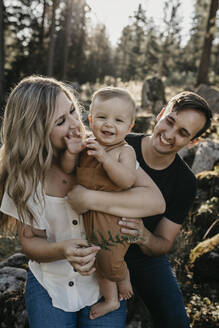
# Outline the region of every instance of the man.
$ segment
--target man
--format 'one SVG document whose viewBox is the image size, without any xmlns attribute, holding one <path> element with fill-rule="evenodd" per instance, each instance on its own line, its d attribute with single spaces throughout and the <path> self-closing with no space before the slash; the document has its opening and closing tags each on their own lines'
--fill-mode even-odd
<svg viewBox="0 0 219 328">
<path fill-rule="evenodd" d="M 135 244 L 131 245 L 126 255 L 126 260 L 130 271 L 131 281 L 136 290 L 150 311 L 156 328 L 188 328 L 189 324 L 185 309 L 182 295 L 166 255 L 170 250 L 195 197 L 196 187 L 195 176 L 177 153 L 182 148 L 200 136 L 210 125 L 212 115 L 207 103 L 203 98 L 192 92 L 182 92 L 171 99 L 166 108 L 161 111 L 157 118 L 157 122 L 152 135 L 128 135 L 127 142 L 134 147 L 140 166 L 152 179 L 160 189 L 166 202 L 166 210 L 164 214 L 141 219 L 133 219 L 136 206 L 134 195 L 132 202 L 130 196 L 134 189 L 122 193 L 128 197 L 128 201 L 120 194 L 107 193 L 87 190 L 78 185 L 70 195 L 74 206 L 82 211 L 89 209 L 101 211 L 116 215 L 120 211 L 119 215 L 126 218 L 120 219 L 121 232 L 139 237 Z M 131 212 L 128 214 L 129 208 Z"/>
</svg>

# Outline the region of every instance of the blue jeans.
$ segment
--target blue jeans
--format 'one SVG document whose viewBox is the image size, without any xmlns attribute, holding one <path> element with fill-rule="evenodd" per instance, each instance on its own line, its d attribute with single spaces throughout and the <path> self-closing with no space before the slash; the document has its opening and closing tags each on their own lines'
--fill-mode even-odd
<svg viewBox="0 0 219 328">
<path fill-rule="evenodd" d="M 37 280 L 34 276 L 30 270 L 28 271 L 25 297 L 26 307 L 28 315 L 29 323 L 29 328 L 99 328 L 125 328 L 126 316 L 126 302 L 122 301 L 118 310 L 109 313 L 102 317 L 93 320 L 89 319 L 90 306 L 89 305 L 77 312 L 66 312 L 60 309 L 53 306 L 50 297 L 47 292 Z"/>
<path fill-rule="evenodd" d="M 151 313 L 155 328 L 189 328 L 189 321 L 186 313 L 182 294 L 177 283 L 175 276 L 173 273 L 167 257 L 166 256 L 152 257 L 148 256 L 140 259 L 126 260 L 130 271 L 131 282 L 137 293 L 141 298 Z"/>
</svg>

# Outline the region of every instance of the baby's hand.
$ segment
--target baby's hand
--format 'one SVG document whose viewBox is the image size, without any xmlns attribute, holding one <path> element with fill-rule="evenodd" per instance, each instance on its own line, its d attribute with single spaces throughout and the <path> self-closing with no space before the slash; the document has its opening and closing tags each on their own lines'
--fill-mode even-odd
<svg viewBox="0 0 219 328">
<path fill-rule="evenodd" d="M 88 150 L 87 153 L 90 156 L 94 156 L 98 161 L 102 163 L 106 160 L 107 154 L 103 146 L 99 144 L 99 143 L 96 139 L 92 138 L 91 138 L 86 141 L 86 142 Z"/>
</svg>

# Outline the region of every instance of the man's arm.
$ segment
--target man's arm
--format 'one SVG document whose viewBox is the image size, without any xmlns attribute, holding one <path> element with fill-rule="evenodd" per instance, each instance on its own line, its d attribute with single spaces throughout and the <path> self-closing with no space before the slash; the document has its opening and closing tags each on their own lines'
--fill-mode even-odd
<svg viewBox="0 0 219 328">
<path fill-rule="evenodd" d="M 152 233 L 145 227 L 142 220 L 136 219 L 132 219 L 124 218 L 119 221 L 119 225 L 121 226 L 121 232 L 128 235 L 134 236 L 138 236 L 138 240 L 134 243 L 138 244 L 144 254 L 151 256 L 159 256 L 168 253 L 171 249 L 173 245 L 175 239 L 180 230 L 181 226 L 180 224 L 177 224 L 164 217 L 159 223 L 156 228 L 154 232 Z"/>
<path fill-rule="evenodd" d="M 143 217 L 150 216 L 162 213 L 165 211 L 165 201 L 159 189 L 148 175 L 139 167 L 136 173 L 137 173 L 135 188 L 119 192 L 109 192 L 89 190 L 79 185 L 74 187 L 72 191 L 68 195 L 68 199 L 72 207 L 76 212 L 81 213 L 91 210 L 102 212 L 121 217 Z"/>
</svg>

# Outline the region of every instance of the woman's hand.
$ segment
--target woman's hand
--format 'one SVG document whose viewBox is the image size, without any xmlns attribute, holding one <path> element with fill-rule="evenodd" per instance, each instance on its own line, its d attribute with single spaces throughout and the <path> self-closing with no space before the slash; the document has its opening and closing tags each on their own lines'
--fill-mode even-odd
<svg viewBox="0 0 219 328">
<path fill-rule="evenodd" d="M 75 240 L 64 241 L 63 244 L 63 249 L 65 258 L 67 259 L 74 269 L 74 270 L 78 272 L 82 275 L 91 275 L 95 270 L 94 264 L 95 262 L 97 252 L 101 249 L 97 246 L 89 246 L 87 241 L 85 240 L 81 240 L 73 239 Z"/>
<path fill-rule="evenodd" d="M 130 243 L 135 243 L 141 245 L 145 240 L 147 237 L 147 230 L 144 226 L 143 221 L 142 219 L 128 218 L 121 218 L 118 223 L 121 227 L 121 233 L 134 237 L 135 237 L 134 241 L 130 241 Z"/>
<path fill-rule="evenodd" d="M 18 227 L 19 238 L 24 252 L 30 259 L 39 262 L 51 262 L 66 259 L 71 264 L 75 271 L 77 271 L 82 275 L 88 275 L 92 274 L 95 270 L 94 264 L 95 262 L 97 252 L 100 250 L 100 247 L 92 245 L 93 246 L 89 246 L 86 240 L 75 239 L 67 240 L 56 242 L 49 242 L 46 238 L 46 231 L 33 228 L 29 225 L 24 225 L 19 222 Z"/>
</svg>

